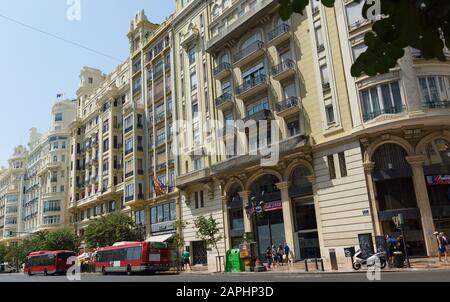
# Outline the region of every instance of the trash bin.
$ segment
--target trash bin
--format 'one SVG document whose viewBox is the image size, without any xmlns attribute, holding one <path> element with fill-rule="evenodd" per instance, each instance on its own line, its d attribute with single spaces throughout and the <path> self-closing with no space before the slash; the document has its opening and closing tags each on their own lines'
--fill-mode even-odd
<svg viewBox="0 0 450 302">
<path fill-rule="evenodd" d="M 394 261 L 394 267 L 397 268 L 403 268 L 404 266 L 404 260 L 403 253 L 400 251 L 396 251 L 393 253 Z"/>
<path fill-rule="evenodd" d="M 238 249 L 233 249 L 226 252 L 226 272 L 243 272 L 245 269 L 244 261 L 241 259 L 240 254 L 240 250 Z"/>
</svg>

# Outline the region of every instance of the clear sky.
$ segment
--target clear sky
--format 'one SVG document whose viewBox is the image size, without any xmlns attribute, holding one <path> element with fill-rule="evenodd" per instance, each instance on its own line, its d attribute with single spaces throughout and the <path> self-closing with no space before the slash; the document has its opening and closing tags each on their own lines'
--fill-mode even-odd
<svg viewBox="0 0 450 302">
<path fill-rule="evenodd" d="M 80 69 L 84 66 L 99 68 L 106 73 L 113 71 L 120 62 L 108 57 L 125 60 L 129 52 L 127 34 L 130 22 L 138 10 L 144 9 L 149 20 L 155 23 L 160 23 L 175 10 L 175 0 L 80 0 L 81 12 L 79 21 L 70 21 L 67 17 L 69 3 L 77 0 L 16 0 L 12 1 L 2 0 L 0 4 L 0 160 L 0 166 L 6 166 L 15 146 L 20 144 L 27 145 L 29 128 L 36 127 L 41 132 L 47 132 L 51 122 L 50 111 L 58 93 L 65 93 L 67 98 L 74 98 L 79 81 L 78 77 Z M 107 55 L 103 56 L 75 46 L 13 22 L 8 18 L 68 40 Z"/>
</svg>

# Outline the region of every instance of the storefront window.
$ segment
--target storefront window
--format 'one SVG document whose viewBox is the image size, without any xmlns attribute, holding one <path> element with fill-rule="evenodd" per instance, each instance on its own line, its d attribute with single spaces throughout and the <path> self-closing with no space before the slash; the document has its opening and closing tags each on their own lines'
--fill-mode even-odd
<svg viewBox="0 0 450 302">
<path fill-rule="evenodd" d="M 439 138 L 428 143 L 424 148 L 423 153 L 425 157 L 424 172 L 426 179 L 429 199 L 432 210 L 433 218 L 436 230 L 440 232 L 445 232 L 446 234 L 450 234 L 450 143 L 446 140 Z"/>
<path fill-rule="evenodd" d="M 151 229 L 151 232 L 154 233 L 162 232 L 171 231 L 175 229 L 176 214 L 176 203 L 174 202 L 164 204 L 160 205 L 150 208 Z"/>
</svg>

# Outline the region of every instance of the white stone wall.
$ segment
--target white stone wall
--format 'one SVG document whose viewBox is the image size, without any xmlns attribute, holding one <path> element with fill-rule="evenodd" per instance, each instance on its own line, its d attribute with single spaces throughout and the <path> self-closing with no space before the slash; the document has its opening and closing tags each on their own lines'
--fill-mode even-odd
<svg viewBox="0 0 450 302">
<path fill-rule="evenodd" d="M 220 225 L 222 235 L 224 236 L 222 200 L 220 186 L 216 183 L 214 186 L 214 194 L 213 199 L 209 191 L 204 190 L 204 208 L 195 209 L 195 191 L 191 193 L 189 197 L 190 201 L 190 205 L 187 205 L 186 202 L 181 202 L 181 213 L 183 221 L 187 222 L 188 224 L 184 231 L 185 246 L 192 246 L 192 241 L 201 241 L 196 235 L 196 230 L 194 225 L 194 221 L 197 217 L 204 216 L 207 218 L 211 215 Z M 214 247 L 208 247 L 208 268 L 211 272 L 216 270 L 216 259 L 217 253 Z M 218 245 L 221 257 L 225 255 L 225 238 Z M 190 255 L 193 257 L 192 250 Z M 201 187 L 197 190 L 200 191 Z"/>
<path fill-rule="evenodd" d="M 353 246 L 358 246 L 358 234 L 367 233 L 373 233 L 373 228 L 368 193 L 364 171 L 360 145 L 357 141 L 318 152 L 314 154 L 314 166 L 316 178 L 317 193 L 320 207 L 320 214 L 318 214 L 322 228 L 322 241 L 321 246 L 323 257 L 329 258 L 329 249 L 335 248 L 338 258 L 344 258 L 344 253 L 343 248 Z M 338 155 L 339 152 L 345 152 L 348 177 L 341 177 Z M 336 168 L 336 179 L 332 180 L 330 179 L 327 161 L 327 156 L 333 154 Z"/>
</svg>

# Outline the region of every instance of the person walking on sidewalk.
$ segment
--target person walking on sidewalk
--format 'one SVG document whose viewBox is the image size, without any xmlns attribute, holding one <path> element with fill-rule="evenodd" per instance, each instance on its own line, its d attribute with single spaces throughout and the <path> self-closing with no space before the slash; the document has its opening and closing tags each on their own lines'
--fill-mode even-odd
<svg viewBox="0 0 450 302">
<path fill-rule="evenodd" d="M 393 266 L 393 257 L 396 245 L 396 240 L 390 235 L 386 235 L 387 250 L 388 262 L 388 263 L 390 267 Z"/>
<path fill-rule="evenodd" d="M 265 255 L 268 267 L 268 269 L 271 269 L 272 268 L 273 258 L 272 253 L 272 249 L 269 245 L 266 250 L 266 254 Z"/>
<path fill-rule="evenodd" d="M 447 262 L 447 255 L 448 251 L 447 250 L 448 240 L 444 233 L 442 232 L 441 232 L 436 235 L 436 237 L 438 246 L 438 250 L 439 262 L 443 261 L 442 260 L 442 259 L 443 254 L 445 258 L 445 262 Z M 437 233 L 436 231 L 435 235 Z"/>
<path fill-rule="evenodd" d="M 284 256 L 283 256 L 285 260 L 286 263 L 289 264 L 291 263 L 290 256 L 290 248 L 286 242 L 284 244 Z"/>
<path fill-rule="evenodd" d="M 190 270 L 192 270 L 190 262 L 190 253 L 187 247 L 183 252 L 181 256 L 182 259 L 183 269 L 186 270 L 188 266 Z"/>
</svg>

